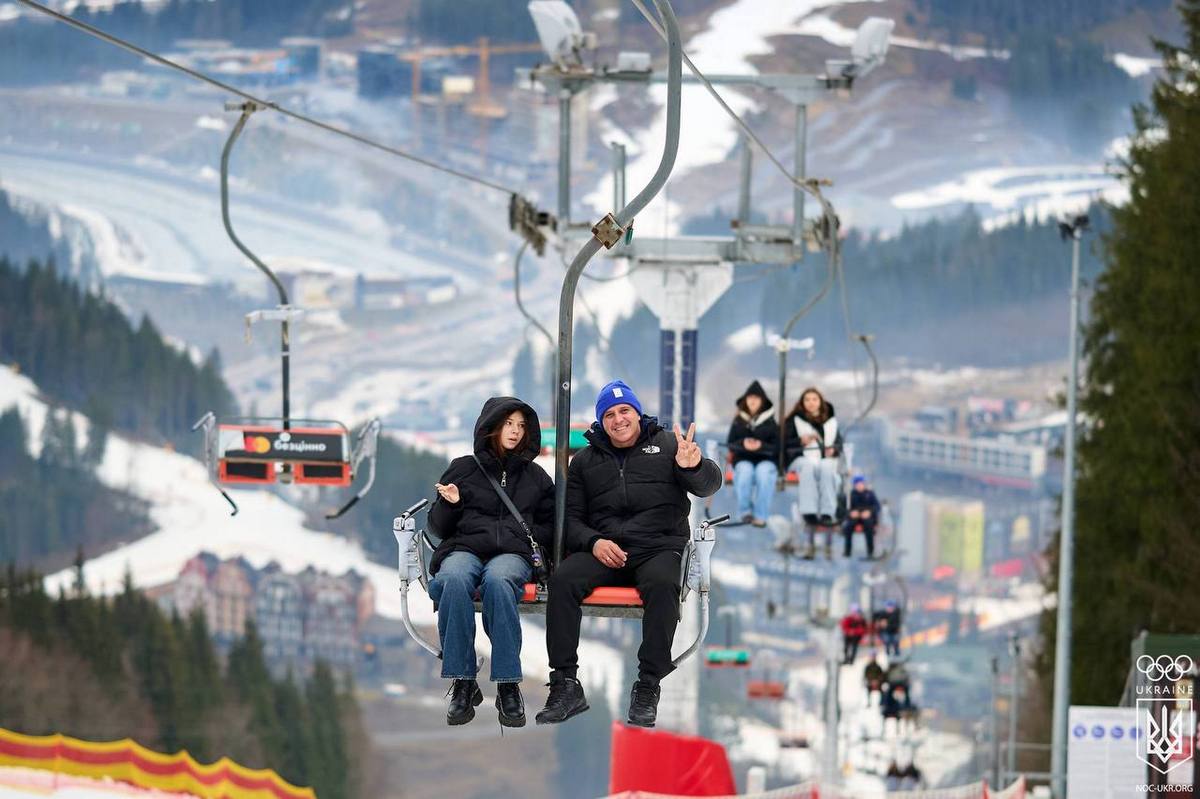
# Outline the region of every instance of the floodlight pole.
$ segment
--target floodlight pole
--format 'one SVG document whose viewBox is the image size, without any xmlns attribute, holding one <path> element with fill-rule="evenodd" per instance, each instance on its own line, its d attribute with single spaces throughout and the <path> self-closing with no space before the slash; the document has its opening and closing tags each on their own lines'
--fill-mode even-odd
<svg viewBox="0 0 1200 799">
<path fill-rule="evenodd" d="M 1071 659 L 1074 522 L 1075 500 L 1074 496 L 1078 369 L 1079 285 L 1080 240 L 1087 225 L 1087 217 L 1079 217 L 1069 224 L 1064 224 L 1064 234 L 1069 233 L 1072 243 L 1069 346 L 1070 350 L 1070 375 L 1067 390 L 1067 412 L 1064 453 L 1064 480 L 1062 501 L 1058 583 L 1051 766 L 1053 796 L 1057 799 L 1066 799 L 1066 751 Z"/>
</svg>

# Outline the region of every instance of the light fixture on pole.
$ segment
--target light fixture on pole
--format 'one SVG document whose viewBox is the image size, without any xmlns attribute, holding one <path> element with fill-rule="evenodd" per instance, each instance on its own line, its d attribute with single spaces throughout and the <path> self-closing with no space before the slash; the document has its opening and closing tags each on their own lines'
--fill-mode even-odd
<svg viewBox="0 0 1200 799">
<path fill-rule="evenodd" d="M 1077 215 L 1072 220 L 1058 223 L 1062 239 L 1072 241 L 1072 261 L 1070 299 L 1070 374 L 1067 389 L 1067 415 L 1065 432 L 1064 467 L 1057 595 L 1057 612 L 1052 733 L 1051 772 L 1053 776 L 1052 788 L 1055 799 L 1065 799 L 1067 727 L 1070 686 L 1074 524 L 1075 448 L 1077 415 L 1079 296 L 1080 239 L 1090 224 L 1087 215 Z"/>
</svg>

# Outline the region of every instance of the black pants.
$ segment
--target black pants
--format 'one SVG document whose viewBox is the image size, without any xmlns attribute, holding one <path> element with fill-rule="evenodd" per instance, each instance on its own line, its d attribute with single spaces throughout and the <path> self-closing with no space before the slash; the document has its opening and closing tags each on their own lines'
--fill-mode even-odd
<svg viewBox="0 0 1200 799">
<path fill-rule="evenodd" d="M 643 601 L 642 642 L 638 652 L 640 677 L 657 681 L 673 671 L 671 648 L 678 621 L 678 607 L 680 587 L 681 554 L 672 550 L 641 554 L 629 553 L 625 567 L 615 569 L 604 565 L 590 553 L 575 553 L 564 559 L 550 579 L 547 608 L 547 649 L 551 668 L 573 677 L 578 666 L 578 648 L 582 615 L 581 603 L 595 588 L 603 586 L 633 586 L 639 590 Z"/>
<path fill-rule="evenodd" d="M 875 525 L 874 520 L 863 520 L 847 519 L 843 525 L 844 545 L 844 557 L 850 557 L 852 550 L 852 537 L 854 533 L 854 529 L 857 524 L 861 524 L 866 544 L 866 552 L 868 557 L 873 557 L 874 549 L 874 545 Z"/>
<path fill-rule="evenodd" d="M 851 663 L 855 660 L 862 636 L 844 636 L 843 644 L 844 650 L 843 659 L 845 663 Z"/>
</svg>

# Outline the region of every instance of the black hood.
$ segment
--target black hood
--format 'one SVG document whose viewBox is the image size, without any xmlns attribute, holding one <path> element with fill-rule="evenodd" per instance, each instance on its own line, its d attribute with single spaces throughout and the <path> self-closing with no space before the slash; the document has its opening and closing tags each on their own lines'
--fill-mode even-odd
<svg viewBox="0 0 1200 799">
<path fill-rule="evenodd" d="M 740 411 L 748 413 L 745 400 L 748 396 L 755 395 L 761 397 L 763 401 L 762 407 L 758 410 L 758 415 L 773 408 L 772 401 L 758 380 L 754 380 L 748 387 L 743 394 L 736 401 L 737 406 Z"/>
<path fill-rule="evenodd" d="M 614 451 L 617 450 L 612 444 L 608 435 L 599 421 L 594 421 L 583 436 L 592 444 Z M 644 441 L 657 432 L 664 429 L 659 422 L 657 417 L 644 414 L 640 418 L 640 430 L 638 439 L 633 446 Z"/>
<path fill-rule="evenodd" d="M 524 413 L 526 420 L 526 447 L 515 455 L 527 461 L 531 461 L 541 453 L 541 427 L 536 411 L 528 404 L 518 398 L 507 396 L 490 398 L 485 402 L 474 428 L 474 452 L 478 455 L 486 454 L 495 457 L 487 441 L 487 435 L 505 418 L 514 411 L 520 410 Z"/>
</svg>

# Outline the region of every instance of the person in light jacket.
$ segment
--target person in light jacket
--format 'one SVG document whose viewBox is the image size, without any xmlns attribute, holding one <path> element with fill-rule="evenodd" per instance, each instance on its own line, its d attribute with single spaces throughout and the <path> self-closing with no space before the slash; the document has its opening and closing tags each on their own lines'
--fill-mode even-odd
<svg viewBox="0 0 1200 799">
<path fill-rule="evenodd" d="M 832 525 L 836 523 L 839 486 L 838 460 L 842 447 L 842 440 L 834 408 L 814 386 L 805 389 L 786 421 L 787 456 L 795 462 L 799 474 L 798 499 L 800 512 L 810 524 Z"/>
</svg>

